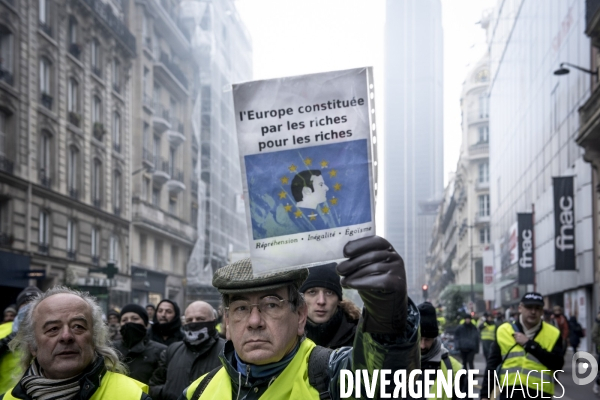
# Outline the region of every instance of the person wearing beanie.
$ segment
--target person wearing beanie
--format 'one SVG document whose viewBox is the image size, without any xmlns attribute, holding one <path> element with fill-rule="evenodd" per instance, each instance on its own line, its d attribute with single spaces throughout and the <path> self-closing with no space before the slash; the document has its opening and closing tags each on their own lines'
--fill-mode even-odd
<svg viewBox="0 0 600 400">
<path fill-rule="evenodd" d="M 453 374 L 463 367 L 461 363 L 451 356 L 439 337 L 439 328 L 437 319 L 436 310 L 432 304 L 428 302 L 424 302 L 419 305 L 421 340 L 420 344 L 421 354 L 421 367 L 423 373 L 427 370 L 441 370 L 446 377 L 448 369 Z M 431 398 L 436 398 L 438 382 L 436 377 L 434 384 L 430 390 Z M 461 393 L 466 393 L 466 379 L 461 379 L 460 384 Z M 453 399 L 459 398 L 454 389 L 454 376 L 451 380 L 453 388 Z M 441 399 L 447 399 L 443 390 Z M 432 376 L 437 376 L 437 371 Z M 465 378 L 464 374 L 461 378 Z"/>
<path fill-rule="evenodd" d="M 119 320 L 120 314 L 116 309 L 110 309 L 107 314 L 107 323 L 109 330 L 109 338 L 113 343 L 122 339 L 120 332 L 120 324 Z"/>
<path fill-rule="evenodd" d="M 16 305 L 11 305 L 5 309 L 3 313 L 3 322 L 10 322 L 14 321 L 15 318 L 17 313 Z"/>
<path fill-rule="evenodd" d="M 342 288 L 339 275 L 335 272 L 336 263 L 329 263 L 310 268 L 308 277 L 300 288 L 300 292 L 303 293 L 308 307 L 308 317 L 305 329 L 306 336 L 318 345 L 334 349 L 346 346 L 352 346 L 354 339 L 357 325 L 360 318 L 360 310 L 350 300 L 343 300 Z"/>
<path fill-rule="evenodd" d="M 153 324 L 154 316 L 156 311 L 156 307 L 152 304 L 150 303 L 146 305 L 146 310 L 148 315 L 149 323 L 152 324 Z"/>
<path fill-rule="evenodd" d="M 480 345 L 480 338 L 478 329 L 472 322 L 472 318 L 470 314 L 466 314 L 462 322 L 457 328 L 454 335 L 454 339 L 457 349 L 461 352 L 462 362 L 466 369 L 474 369 L 474 356 L 478 353 Z"/>
<path fill-rule="evenodd" d="M 182 330 L 181 312 L 177 303 L 167 299 L 163 299 L 157 306 L 153 321 L 149 328 L 149 336 L 151 340 L 168 346 L 173 343 L 182 341 L 184 337 Z"/>
<path fill-rule="evenodd" d="M 155 370 L 159 368 L 161 352 L 167 348 L 166 345 L 158 343 L 149 339 L 147 333 L 149 322 L 148 315 L 144 307 L 137 304 L 129 304 L 123 307 L 119 315 L 120 329 L 121 339 L 113 343 L 115 348 L 120 354 L 121 361 L 128 365 L 129 372 L 128 376 L 145 384 L 149 384 L 150 379 Z"/>
</svg>

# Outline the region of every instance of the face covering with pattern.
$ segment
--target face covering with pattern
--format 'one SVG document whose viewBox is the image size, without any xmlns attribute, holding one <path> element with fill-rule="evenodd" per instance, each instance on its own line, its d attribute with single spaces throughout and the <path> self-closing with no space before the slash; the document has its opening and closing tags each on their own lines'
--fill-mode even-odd
<svg viewBox="0 0 600 400">
<path fill-rule="evenodd" d="M 187 324 L 183 326 L 184 333 L 185 335 L 184 340 L 192 345 L 196 345 L 200 344 L 204 342 L 210 338 L 216 335 L 216 321 L 209 321 L 205 322 L 196 322 Z"/>
</svg>

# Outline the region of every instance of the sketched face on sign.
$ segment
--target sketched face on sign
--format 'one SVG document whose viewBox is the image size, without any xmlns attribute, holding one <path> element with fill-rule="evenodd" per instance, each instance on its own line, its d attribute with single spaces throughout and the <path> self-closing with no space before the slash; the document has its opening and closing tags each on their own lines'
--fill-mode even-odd
<svg viewBox="0 0 600 400">
<path fill-rule="evenodd" d="M 307 170 L 297 174 L 292 181 L 291 189 L 298 207 L 316 209 L 318 205 L 327 201 L 326 194 L 329 189 L 326 185 L 320 171 L 318 170 Z"/>
</svg>

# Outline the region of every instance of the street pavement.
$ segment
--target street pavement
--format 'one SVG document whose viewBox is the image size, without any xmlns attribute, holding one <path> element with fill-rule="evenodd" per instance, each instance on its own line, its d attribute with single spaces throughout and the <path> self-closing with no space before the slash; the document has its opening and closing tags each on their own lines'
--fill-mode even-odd
<svg viewBox="0 0 600 400">
<path fill-rule="evenodd" d="M 575 384 L 572 375 L 572 366 L 571 362 L 573 353 L 570 349 L 565 356 L 565 362 L 563 368 L 564 372 L 560 372 L 557 376 L 559 381 L 564 388 L 564 394 L 559 384 L 555 385 L 555 395 L 560 397 L 554 397 L 564 400 L 599 400 L 600 396 L 596 396 L 593 392 L 593 382 L 587 385 L 581 386 Z M 485 373 L 486 365 L 482 352 L 481 352 L 475 356 L 475 369 L 478 369 L 480 374 L 475 392 L 477 393 L 479 399 L 479 391 L 481 387 L 481 382 Z M 460 361 L 460 356 L 456 358 Z"/>
</svg>

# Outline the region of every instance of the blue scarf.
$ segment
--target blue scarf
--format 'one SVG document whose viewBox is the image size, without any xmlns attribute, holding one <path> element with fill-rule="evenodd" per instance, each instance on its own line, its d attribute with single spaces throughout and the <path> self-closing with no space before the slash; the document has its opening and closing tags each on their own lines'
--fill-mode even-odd
<svg viewBox="0 0 600 400">
<path fill-rule="evenodd" d="M 241 360 L 236 352 L 234 352 L 237 363 L 237 371 L 248 380 L 265 379 L 276 375 L 283 371 L 295 356 L 300 346 L 301 340 L 299 340 L 294 349 L 287 355 L 277 362 L 264 365 L 260 365 L 246 364 Z M 249 376 L 246 375 L 248 366 L 250 372 Z"/>
</svg>

